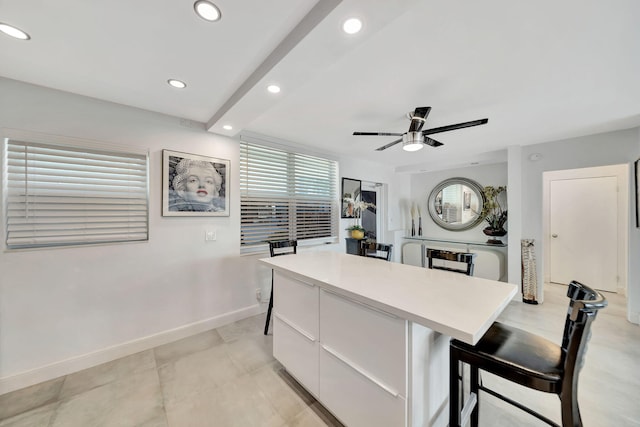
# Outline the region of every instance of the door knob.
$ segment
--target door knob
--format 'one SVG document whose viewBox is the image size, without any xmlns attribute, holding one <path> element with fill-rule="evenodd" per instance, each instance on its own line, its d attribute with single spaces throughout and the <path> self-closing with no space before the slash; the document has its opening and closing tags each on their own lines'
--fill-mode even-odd
<svg viewBox="0 0 640 427">
<path fill-rule="evenodd" d="M 554 238 L 557 238 L 559 236 L 556 234 L 552 234 L 553 239 Z"/>
</svg>

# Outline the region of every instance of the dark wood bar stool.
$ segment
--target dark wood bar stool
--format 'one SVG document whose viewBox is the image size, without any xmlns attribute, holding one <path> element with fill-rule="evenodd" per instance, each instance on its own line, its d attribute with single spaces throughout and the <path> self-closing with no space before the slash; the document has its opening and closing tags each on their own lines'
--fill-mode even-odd
<svg viewBox="0 0 640 427">
<path fill-rule="evenodd" d="M 471 276 L 473 276 L 476 253 L 457 252 L 444 250 L 433 249 L 427 248 L 426 255 L 428 262 L 428 269 L 437 269 L 461 273 Z M 433 263 L 434 259 L 464 263 L 466 264 L 466 269 L 460 269 L 451 267 L 435 265 Z"/>
<path fill-rule="evenodd" d="M 284 241 L 279 241 L 269 242 L 270 257 L 272 257 L 297 253 L 297 240 L 286 240 Z M 268 335 L 269 326 L 270 322 L 273 305 L 273 269 L 271 273 L 272 277 L 271 290 L 270 297 L 267 314 L 264 331 L 264 335 Z"/>
<path fill-rule="evenodd" d="M 368 242 L 363 239 L 360 243 L 360 249 L 359 254 L 366 257 L 382 259 L 390 262 L 392 251 L 393 245 L 373 242 Z"/>
<path fill-rule="evenodd" d="M 569 285 L 567 295 L 570 299 L 561 346 L 553 343 L 537 335 L 497 322 L 493 324 L 482 338 L 475 346 L 453 339 L 450 343 L 450 415 L 449 426 L 465 426 L 469 415 L 472 427 L 478 427 L 480 396 L 480 390 L 506 402 L 536 417 L 547 424 L 558 427 L 556 423 L 526 406 L 484 386 L 481 381 L 479 371 L 485 371 L 528 388 L 544 392 L 557 394 L 561 400 L 562 426 L 582 426 L 578 400 L 578 375 L 583 364 L 590 333 L 590 328 L 599 310 L 607 306 L 607 301 L 602 294 L 576 281 L 572 281 Z M 460 363 L 470 364 L 470 395 L 461 412 L 459 395 Z"/>
</svg>

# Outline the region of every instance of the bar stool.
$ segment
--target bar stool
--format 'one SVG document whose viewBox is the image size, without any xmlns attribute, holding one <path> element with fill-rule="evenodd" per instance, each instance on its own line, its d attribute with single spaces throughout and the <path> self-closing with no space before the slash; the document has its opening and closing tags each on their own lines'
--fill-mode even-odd
<svg viewBox="0 0 640 427">
<path fill-rule="evenodd" d="M 372 258 L 382 259 L 387 261 L 391 261 L 391 256 L 393 245 L 373 242 L 368 242 L 363 239 L 360 243 L 360 248 L 359 255 Z"/>
<path fill-rule="evenodd" d="M 477 254 L 474 253 L 458 252 L 434 249 L 427 248 L 426 255 L 428 262 L 428 269 L 437 269 L 461 273 L 472 276 L 474 271 L 474 262 Z M 436 259 L 448 261 L 453 261 L 467 264 L 466 269 L 461 269 L 438 265 L 433 265 L 433 260 Z"/>
<path fill-rule="evenodd" d="M 270 257 L 272 257 L 297 253 L 297 240 L 286 240 L 284 241 L 279 241 L 269 242 Z M 273 281 L 274 283 L 273 268 L 271 272 L 272 278 L 272 283 L 270 297 L 264 331 L 264 335 L 268 335 L 268 331 L 270 322 L 273 305 Z"/>
<path fill-rule="evenodd" d="M 607 301 L 602 294 L 576 281 L 572 281 L 568 288 L 567 295 L 570 299 L 561 346 L 559 346 L 537 335 L 501 323 L 495 322 L 475 346 L 470 345 L 455 339 L 450 341 L 450 413 L 449 426 L 465 425 L 470 416 L 472 427 L 478 427 L 479 409 L 479 389 L 536 417 L 547 424 L 558 427 L 558 425 L 543 415 L 483 385 L 478 371 L 483 370 L 528 388 L 544 392 L 557 394 L 561 400 L 562 426 L 582 426 L 578 402 L 578 375 L 583 364 L 590 333 L 590 328 L 599 310 L 607 306 Z M 470 364 L 470 395 L 460 413 L 459 382 L 459 363 Z"/>
</svg>

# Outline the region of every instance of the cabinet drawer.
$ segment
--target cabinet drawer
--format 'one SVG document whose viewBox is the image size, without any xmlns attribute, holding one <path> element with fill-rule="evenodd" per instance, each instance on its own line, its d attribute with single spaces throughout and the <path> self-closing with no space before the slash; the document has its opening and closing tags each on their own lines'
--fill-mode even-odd
<svg viewBox="0 0 640 427">
<path fill-rule="evenodd" d="M 320 370 L 322 374 L 320 378 L 320 397 L 322 402 L 341 422 L 350 427 L 374 427 L 405 426 L 406 401 L 404 397 L 391 388 L 378 381 L 360 367 L 355 367 L 341 355 L 326 346 L 320 345 Z"/>
<path fill-rule="evenodd" d="M 402 395 L 406 397 L 407 348 L 407 336 L 406 321 L 389 314 L 327 291 L 321 290 L 320 295 L 320 321 L 322 325 L 320 339 L 321 343 L 334 350 L 381 381 L 396 390 Z"/>
<path fill-rule="evenodd" d="M 317 286 L 303 282 L 282 274 L 278 272 L 274 272 L 274 311 L 279 314 L 283 318 L 295 325 L 295 327 L 303 331 L 317 340 L 319 335 L 319 312 L 318 308 L 319 298 L 319 289 Z"/>
<path fill-rule="evenodd" d="M 299 330 L 289 322 L 275 314 L 273 320 L 273 352 L 274 356 L 287 370 L 294 377 L 312 394 L 317 397 L 319 385 L 319 355 L 318 351 L 319 345 L 317 341 L 303 332 Z"/>
</svg>

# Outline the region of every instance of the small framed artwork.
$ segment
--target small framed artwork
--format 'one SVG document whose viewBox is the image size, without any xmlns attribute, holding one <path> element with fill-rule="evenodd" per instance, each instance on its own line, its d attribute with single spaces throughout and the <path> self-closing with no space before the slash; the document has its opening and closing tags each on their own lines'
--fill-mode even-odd
<svg viewBox="0 0 640 427">
<path fill-rule="evenodd" d="M 361 200 L 361 181 L 347 178 L 342 178 L 342 191 L 341 218 L 357 218 L 356 203 Z"/>
<path fill-rule="evenodd" d="M 635 197 L 636 207 L 635 211 L 636 219 L 636 227 L 640 229 L 640 159 L 636 160 L 634 169 L 635 173 Z"/>
<path fill-rule="evenodd" d="M 229 216 L 229 177 L 230 161 L 206 156 L 163 150 L 163 183 L 162 216 Z"/>
</svg>

